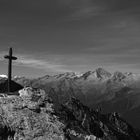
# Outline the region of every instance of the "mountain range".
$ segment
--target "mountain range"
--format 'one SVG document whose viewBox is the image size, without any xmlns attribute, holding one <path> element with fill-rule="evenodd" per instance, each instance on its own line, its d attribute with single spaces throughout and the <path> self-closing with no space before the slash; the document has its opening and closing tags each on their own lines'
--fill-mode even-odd
<svg viewBox="0 0 140 140">
<path fill-rule="evenodd" d="M 61 74 L 53 75 L 54 76 L 47 75 L 38 78 L 32 79 L 31 79 L 24 77 L 16 77 L 12 80 L 23 86 L 31 86 L 31 87 L 44 89 L 54 101 L 54 106 L 57 108 L 55 109 L 59 108 L 60 104 L 67 102 L 71 97 L 75 97 L 80 100 L 83 104 L 93 109 L 100 110 L 102 113 L 119 112 L 120 116 L 121 116 L 129 122 L 135 127 L 140 128 L 140 93 L 140 75 L 131 73 L 123 73 L 118 71 L 113 73 L 111 73 L 107 71 L 102 68 L 99 68 L 93 71 L 89 71 L 79 75 L 73 72 L 69 72 Z"/>
</svg>

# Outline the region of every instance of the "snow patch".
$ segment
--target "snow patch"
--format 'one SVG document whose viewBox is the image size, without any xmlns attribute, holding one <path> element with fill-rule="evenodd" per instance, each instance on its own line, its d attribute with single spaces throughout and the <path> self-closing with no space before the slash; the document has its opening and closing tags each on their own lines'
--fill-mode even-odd
<svg viewBox="0 0 140 140">
<path fill-rule="evenodd" d="M 3 74 L 1 75 L 0 76 L 2 78 L 8 78 L 8 76 Z"/>
</svg>

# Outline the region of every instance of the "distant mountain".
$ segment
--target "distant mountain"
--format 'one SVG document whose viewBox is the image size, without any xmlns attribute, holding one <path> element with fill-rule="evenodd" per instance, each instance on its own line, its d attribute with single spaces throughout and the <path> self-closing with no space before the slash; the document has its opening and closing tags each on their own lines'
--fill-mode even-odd
<svg viewBox="0 0 140 140">
<path fill-rule="evenodd" d="M 46 75 L 46 76 L 34 79 L 30 79 L 23 77 L 19 78 L 15 78 L 14 81 L 24 86 L 31 86 L 37 88 L 41 88 L 45 90 L 53 99 L 57 108 L 62 103 L 63 103 L 67 102 L 71 97 L 75 97 L 79 99 L 83 104 L 93 108 L 93 109 L 98 108 L 102 108 L 102 113 L 115 112 L 113 111 L 119 112 L 121 116 L 125 118 L 132 124 L 136 127 L 140 128 L 139 115 L 140 117 L 140 75 L 135 74 L 131 73 L 125 73 L 119 72 L 111 73 L 107 71 L 102 68 L 98 68 L 97 70 L 91 71 L 86 72 L 80 75 L 78 75 L 74 73 L 68 73 L 60 74 L 52 76 Z"/>
</svg>

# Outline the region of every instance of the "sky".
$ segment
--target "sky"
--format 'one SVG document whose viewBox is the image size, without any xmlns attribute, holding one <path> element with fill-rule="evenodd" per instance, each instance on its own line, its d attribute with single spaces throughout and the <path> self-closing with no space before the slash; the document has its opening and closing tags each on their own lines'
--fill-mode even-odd
<svg viewBox="0 0 140 140">
<path fill-rule="evenodd" d="M 7 60 L 3 60 L 3 56 L 8 53 L 8 48 L 12 46 L 15 55 L 19 59 L 13 62 L 13 75 L 17 75 L 29 77 L 37 77 L 49 74 L 54 74 L 74 71 L 78 73 L 93 70 L 99 67 L 102 67 L 111 72 L 118 71 L 127 72 L 140 73 L 140 62 L 139 64 L 140 56 L 140 0 L 0 0 L 0 74 L 7 74 Z"/>
</svg>

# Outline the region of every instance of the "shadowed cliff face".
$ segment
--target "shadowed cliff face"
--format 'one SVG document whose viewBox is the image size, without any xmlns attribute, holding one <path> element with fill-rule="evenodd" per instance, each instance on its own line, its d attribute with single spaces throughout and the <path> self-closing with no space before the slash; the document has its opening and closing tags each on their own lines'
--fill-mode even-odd
<svg viewBox="0 0 140 140">
<path fill-rule="evenodd" d="M 103 115 L 100 111 L 95 111 L 82 104 L 79 100 L 75 98 L 71 98 L 65 103 L 60 105 L 60 107 L 58 110 L 54 110 L 53 101 L 44 90 L 29 88 L 30 87 L 22 89 L 24 90 L 19 91 L 19 96 L 13 95 L 5 97 L 0 97 L 0 138 L 3 140 L 22 140 L 20 139 L 27 140 L 79 140 L 84 140 L 87 138 L 93 140 L 97 138 L 100 140 L 135 140 L 139 139 L 138 134 L 129 124 L 119 117 L 118 113 L 114 113 Z"/>
<path fill-rule="evenodd" d="M 71 100 L 64 105 L 63 104 L 60 113 L 60 119 L 64 120 L 64 121 L 66 125 L 65 129 L 68 134 L 70 131 L 70 136 L 71 138 L 71 133 L 78 137 L 79 136 L 80 138 L 80 134 L 84 134 L 84 135 L 98 138 L 102 140 L 125 140 L 138 139 L 137 135 L 134 129 L 125 121 L 121 118 L 120 117 L 118 113 L 114 112 L 115 113 L 105 114 L 101 114 L 101 112 L 92 110 L 86 106 L 83 105 L 80 101 L 75 98 L 71 98 Z"/>
</svg>

